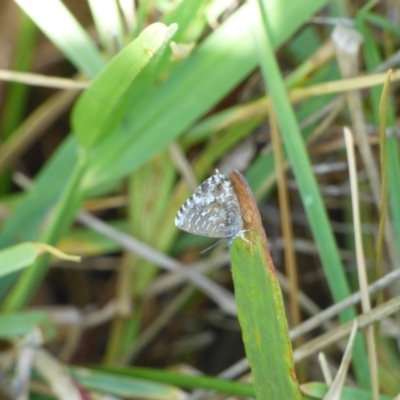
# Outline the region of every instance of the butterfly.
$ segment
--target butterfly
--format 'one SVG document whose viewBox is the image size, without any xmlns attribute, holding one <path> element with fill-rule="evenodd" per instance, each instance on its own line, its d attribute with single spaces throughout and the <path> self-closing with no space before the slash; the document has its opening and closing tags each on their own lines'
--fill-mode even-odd
<svg viewBox="0 0 400 400">
<path fill-rule="evenodd" d="M 238 235 L 247 241 L 244 237 L 243 220 L 237 196 L 231 181 L 216 170 L 216 173 L 203 182 L 196 191 L 180 208 L 177 213 L 175 220 L 175 224 L 178 228 L 191 233 L 204 236 L 228 239 L 229 246 Z"/>
</svg>

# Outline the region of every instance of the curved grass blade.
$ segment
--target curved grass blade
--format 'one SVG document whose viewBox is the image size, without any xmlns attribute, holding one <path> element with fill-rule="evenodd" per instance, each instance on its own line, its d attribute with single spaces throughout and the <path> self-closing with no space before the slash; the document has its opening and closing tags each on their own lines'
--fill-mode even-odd
<svg viewBox="0 0 400 400">
<path fill-rule="evenodd" d="M 88 90 L 83 93 L 75 105 L 72 115 L 72 124 L 76 135 L 79 141 L 84 147 L 89 148 L 113 134 L 131 100 L 132 92 L 135 88 L 135 79 L 155 55 L 168 41 L 176 31 L 177 26 L 173 25 L 169 28 L 160 23 L 155 23 L 147 28 L 129 45 L 115 57 L 99 75 Z"/>
</svg>

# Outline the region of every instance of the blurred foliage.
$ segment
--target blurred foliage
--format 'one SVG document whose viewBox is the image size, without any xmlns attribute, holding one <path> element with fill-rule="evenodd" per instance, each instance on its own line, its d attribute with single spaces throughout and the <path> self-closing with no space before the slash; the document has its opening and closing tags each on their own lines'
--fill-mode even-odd
<svg viewBox="0 0 400 400">
<path fill-rule="evenodd" d="M 2 353 L 0 359 L 8 378 L 0 384 L 3 398 L 102 398 L 108 394 L 120 398 L 171 399 L 201 397 L 196 389 L 233 396 L 266 398 L 272 384 L 276 389 L 299 377 L 305 399 L 331 398 L 320 369 L 315 353 L 324 350 L 335 371 L 348 337 L 337 332 L 362 311 L 353 304 L 293 343 L 296 372 L 279 368 L 292 362 L 289 340 L 272 341 L 272 334 L 287 335 L 274 267 L 259 242 L 253 253 L 242 242 L 232 247 L 237 306 L 234 302 L 228 249 L 223 245 L 199 254 L 215 241 L 178 232 L 173 221 L 179 207 L 216 168 L 227 175 L 236 168 L 244 174 L 258 203 L 291 328 L 359 290 L 360 257 L 356 257 L 354 235 L 361 230 L 369 281 L 393 276 L 370 313 L 381 329 L 376 329 L 377 361 L 368 354 L 363 334 L 356 335 L 348 386 L 343 389 L 340 399 L 371 398 L 377 369 L 381 399 L 392 398 L 400 393 L 397 319 L 390 316 L 398 310 L 396 272 L 400 265 L 400 175 L 397 90 L 400 13 L 396 2 L 366 3 L 361 9 L 357 1 L 302 1 L 292 2 L 257 0 L 238 2 L 226 0 L 178 1 L 83 1 L 7 0 L 0 4 L 0 41 L 3 62 L 1 100 L 0 194 L 3 214 L 0 238 L 3 271 L 0 275 Z M 343 126 L 350 126 L 355 136 L 360 200 L 361 227 L 354 225 Z M 84 258 L 79 265 L 38 255 L 28 242 L 43 242 Z M 382 103 L 382 90 L 388 69 L 393 69 L 391 95 Z M 350 39 L 343 42 L 330 36 L 341 25 Z M 244 360 L 247 350 L 255 378 L 254 390 Z M 262 373 L 273 370 L 279 378 L 272 382 Z M 334 338 L 319 347 L 318 339 L 326 334 Z M 382 238 L 377 234 L 387 212 Z M 236 305 L 242 327 L 237 322 Z"/>
</svg>

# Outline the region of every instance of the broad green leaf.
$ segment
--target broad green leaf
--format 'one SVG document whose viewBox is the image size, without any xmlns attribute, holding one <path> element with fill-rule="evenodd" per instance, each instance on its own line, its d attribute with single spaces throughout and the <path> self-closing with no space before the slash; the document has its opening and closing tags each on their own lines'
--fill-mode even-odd
<svg viewBox="0 0 400 400">
<path fill-rule="evenodd" d="M 145 29 L 141 34 L 112 60 L 91 85 L 79 98 L 72 113 L 72 124 L 76 135 L 80 143 L 87 149 L 102 141 L 109 135 L 113 134 L 114 130 L 119 123 L 131 100 L 132 92 L 135 88 L 135 79 L 140 72 L 152 58 L 156 52 L 160 50 L 172 36 L 177 28 L 175 24 L 168 28 L 159 22 Z"/>
<path fill-rule="evenodd" d="M 85 179 L 85 187 L 88 192 L 93 191 L 96 187 L 121 178 L 139 166 L 177 137 L 182 134 L 256 68 L 257 62 L 257 54 L 254 48 L 254 31 L 262 28 L 256 23 L 248 6 L 243 5 L 193 51 L 189 58 L 181 62 L 166 80 L 152 92 L 131 106 L 117 134 L 97 151 L 91 162 L 90 170 Z M 273 45 L 278 46 L 286 39 L 314 12 L 326 2 L 324 0 L 308 3 L 309 7 L 286 7 L 279 1 L 268 2 L 268 9 L 271 21 L 273 21 Z M 283 13 L 288 21 L 284 24 L 277 23 Z"/>
</svg>

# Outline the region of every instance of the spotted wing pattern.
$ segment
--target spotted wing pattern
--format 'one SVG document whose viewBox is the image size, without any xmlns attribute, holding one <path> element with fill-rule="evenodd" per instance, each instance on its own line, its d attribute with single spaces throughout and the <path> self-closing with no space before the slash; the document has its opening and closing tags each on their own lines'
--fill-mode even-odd
<svg viewBox="0 0 400 400">
<path fill-rule="evenodd" d="M 198 235 L 211 237 L 228 238 L 230 243 L 237 236 L 243 232 L 243 221 L 237 197 L 233 187 L 231 181 L 218 172 L 203 182 L 197 190 L 181 207 L 178 211 L 175 220 L 175 225 L 182 230 Z"/>
</svg>

